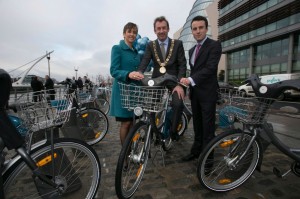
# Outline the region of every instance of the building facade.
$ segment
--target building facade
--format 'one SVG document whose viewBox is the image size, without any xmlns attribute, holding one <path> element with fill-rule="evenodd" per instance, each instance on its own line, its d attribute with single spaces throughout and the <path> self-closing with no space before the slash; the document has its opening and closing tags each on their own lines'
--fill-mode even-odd
<svg viewBox="0 0 300 199">
<path fill-rule="evenodd" d="M 208 37 L 213 38 L 211 39 L 217 40 L 218 38 L 218 1 L 216 0 L 196 0 L 190 12 L 182 29 L 181 29 L 177 32 L 181 32 L 179 37 L 177 37 L 177 33 L 175 33 L 174 38 L 177 38 L 183 41 L 184 51 L 185 49 L 185 55 L 188 61 L 189 56 L 188 53 L 189 49 L 196 45 L 196 41 L 193 36 L 191 30 L 191 22 L 194 17 L 200 15 L 206 17 L 208 20 L 208 34 L 207 32 Z M 220 70 L 224 69 L 225 65 L 225 57 L 224 59 L 222 55 L 219 65 L 219 70 Z M 189 65 L 187 67 L 189 70 Z"/>
<path fill-rule="evenodd" d="M 239 82 L 245 79 L 251 74 L 265 75 L 269 74 L 290 73 L 300 73 L 300 0 L 218 0 L 219 17 L 218 21 L 219 35 L 219 40 L 222 44 L 223 53 L 225 56 L 225 81 L 234 82 Z"/>
</svg>

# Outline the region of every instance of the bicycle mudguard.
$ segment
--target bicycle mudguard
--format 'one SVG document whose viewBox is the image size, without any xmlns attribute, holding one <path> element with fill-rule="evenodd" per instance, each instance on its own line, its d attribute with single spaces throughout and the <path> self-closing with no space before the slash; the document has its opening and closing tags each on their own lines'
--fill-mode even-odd
<svg viewBox="0 0 300 199">
<path fill-rule="evenodd" d="M 246 83 L 250 83 L 252 86 L 254 92 L 257 97 L 272 98 L 277 98 L 286 90 L 287 90 L 291 89 L 300 91 L 300 80 L 286 80 L 272 84 L 264 84 L 260 82 L 258 75 L 254 74 L 253 74 L 244 82 Z"/>
</svg>

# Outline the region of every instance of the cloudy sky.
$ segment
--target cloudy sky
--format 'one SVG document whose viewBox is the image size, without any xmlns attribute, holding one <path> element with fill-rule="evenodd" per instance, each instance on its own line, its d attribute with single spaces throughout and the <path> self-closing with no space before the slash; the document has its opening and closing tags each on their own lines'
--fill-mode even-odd
<svg viewBox="0 0 300 199">
<path fill-rule="evenodd" d="M 10 71 L 36 59 L 53 50 L 50 61 L 51 71 L 51 76 L 61 81 L 66 77 L 76 76 L 74 68 L 78 68 L 78 76 L 83 76 L 87 74 L 91 78 L 95 78 L 99 73 L 105 76 L 109 75 L 110 57 L 111 48 L 114 44 L 118 44 L 122 37 L 123 26 L 130 21 L 136 23 L 139 28 L 139 34 L 143 37 L 147 36 L 152 40 L 157 38 L 153 31 L 153 21 L 155 17 L 163 15 L 169 20 L 170 26 L 169 36 L 173 36 L 174 33 L 183 26 L 195 0 L 0 0 L 0 22 L 1 26 L 0 35 L 0 68 Z M 43 76 L 48 73 L 48 63 L 46 58 L 35 66 L 29 73 Z M 12 76 L 17 76 L 21 72 L 17 70 L 11 73 Z M 23 71 L 31 65 L 27 65 L 19 69 Z"/>
</svg>

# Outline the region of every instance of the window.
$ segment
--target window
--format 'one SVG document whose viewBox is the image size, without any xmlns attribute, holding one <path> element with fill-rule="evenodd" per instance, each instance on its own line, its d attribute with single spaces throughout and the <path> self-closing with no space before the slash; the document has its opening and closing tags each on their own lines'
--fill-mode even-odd
<svg viewBox="0 0 300 199">
<path fill-rule="evenodd" d="M 254 74 L 260 75 L 261 73 L 261 67 L 260 66 L 256 66 L 256 68 L 255 66 L 253 70 Z"/>
<path fill-rule="evenodd" d="M 281 63 L 281 73 L 286 73 L 287 71 L 287 63 Z"/>
<path fill-rule="evenodd" d="M 293 61 L 292 71 L 295 72 L 300 72 L 300 61 L 299 60 L 294 62 Z"/>
<path fill-rule="evenodd" d="M 270 72 L 271 74 L 275 74 L 280 73 L 280 64 L 279 63 L 277 64 L 272 64 L 270 69 L 271 71 Z"/>
<path fill-rule="evenodd" d="M 270 72 L 270 66 L 268 65 L 263 65 L 265 66 L 261 66 L 261 74 L 269 74 Z"/>
<path fill-rule="evenodd" d="M 280 29 L 285 27 L 289 25 L 289 17 L 287 18 L 285 18 L 276 22 L 277 24 L 277 29 Z"/>
<path fill-rule="evenodd" d="M 264 27 L 260 27 L 262 28 L 257 29 L 257 36 L 265 34 L 266 30 L 265 32 L 266 28 Z"/>
<path fill-rule="evenodd" d="M 267 9 L 267 3 L 265 3 L 257 7 L 257 12 L 259 13 Z"/>
<path fill-rule="evenodd" d="M 266 27 L 266 32 L 271 32 L 275 30 L 276 30 L 276 23 L 271 23 L 273 24 L 268 24 Z"/>
</svg>

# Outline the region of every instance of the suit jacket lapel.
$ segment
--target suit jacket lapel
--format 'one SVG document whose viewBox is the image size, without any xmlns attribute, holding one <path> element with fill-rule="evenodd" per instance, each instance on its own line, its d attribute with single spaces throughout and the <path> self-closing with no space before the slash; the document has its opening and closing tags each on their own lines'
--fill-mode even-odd
<svg viewBox="0 0 300 199">
<path fill-rule="evenodd" d="M 210 43 L 210 42 L 209 38 L 207 38 L 203 45 L 202 45 L 200 49 L 197 57 L 195 61 L 195 62 L 201 57 L 201 53 L 202 55 L 204 51 L 206 46 Z"/>
<path fill-rule="evenodd" d="M 166 53 L 166 57 L 167 57 L 170 49 L 171 43 L 171 39 L 170 38 L 166 38 L 168 39 L 168 44 Z"/>
</svg>

